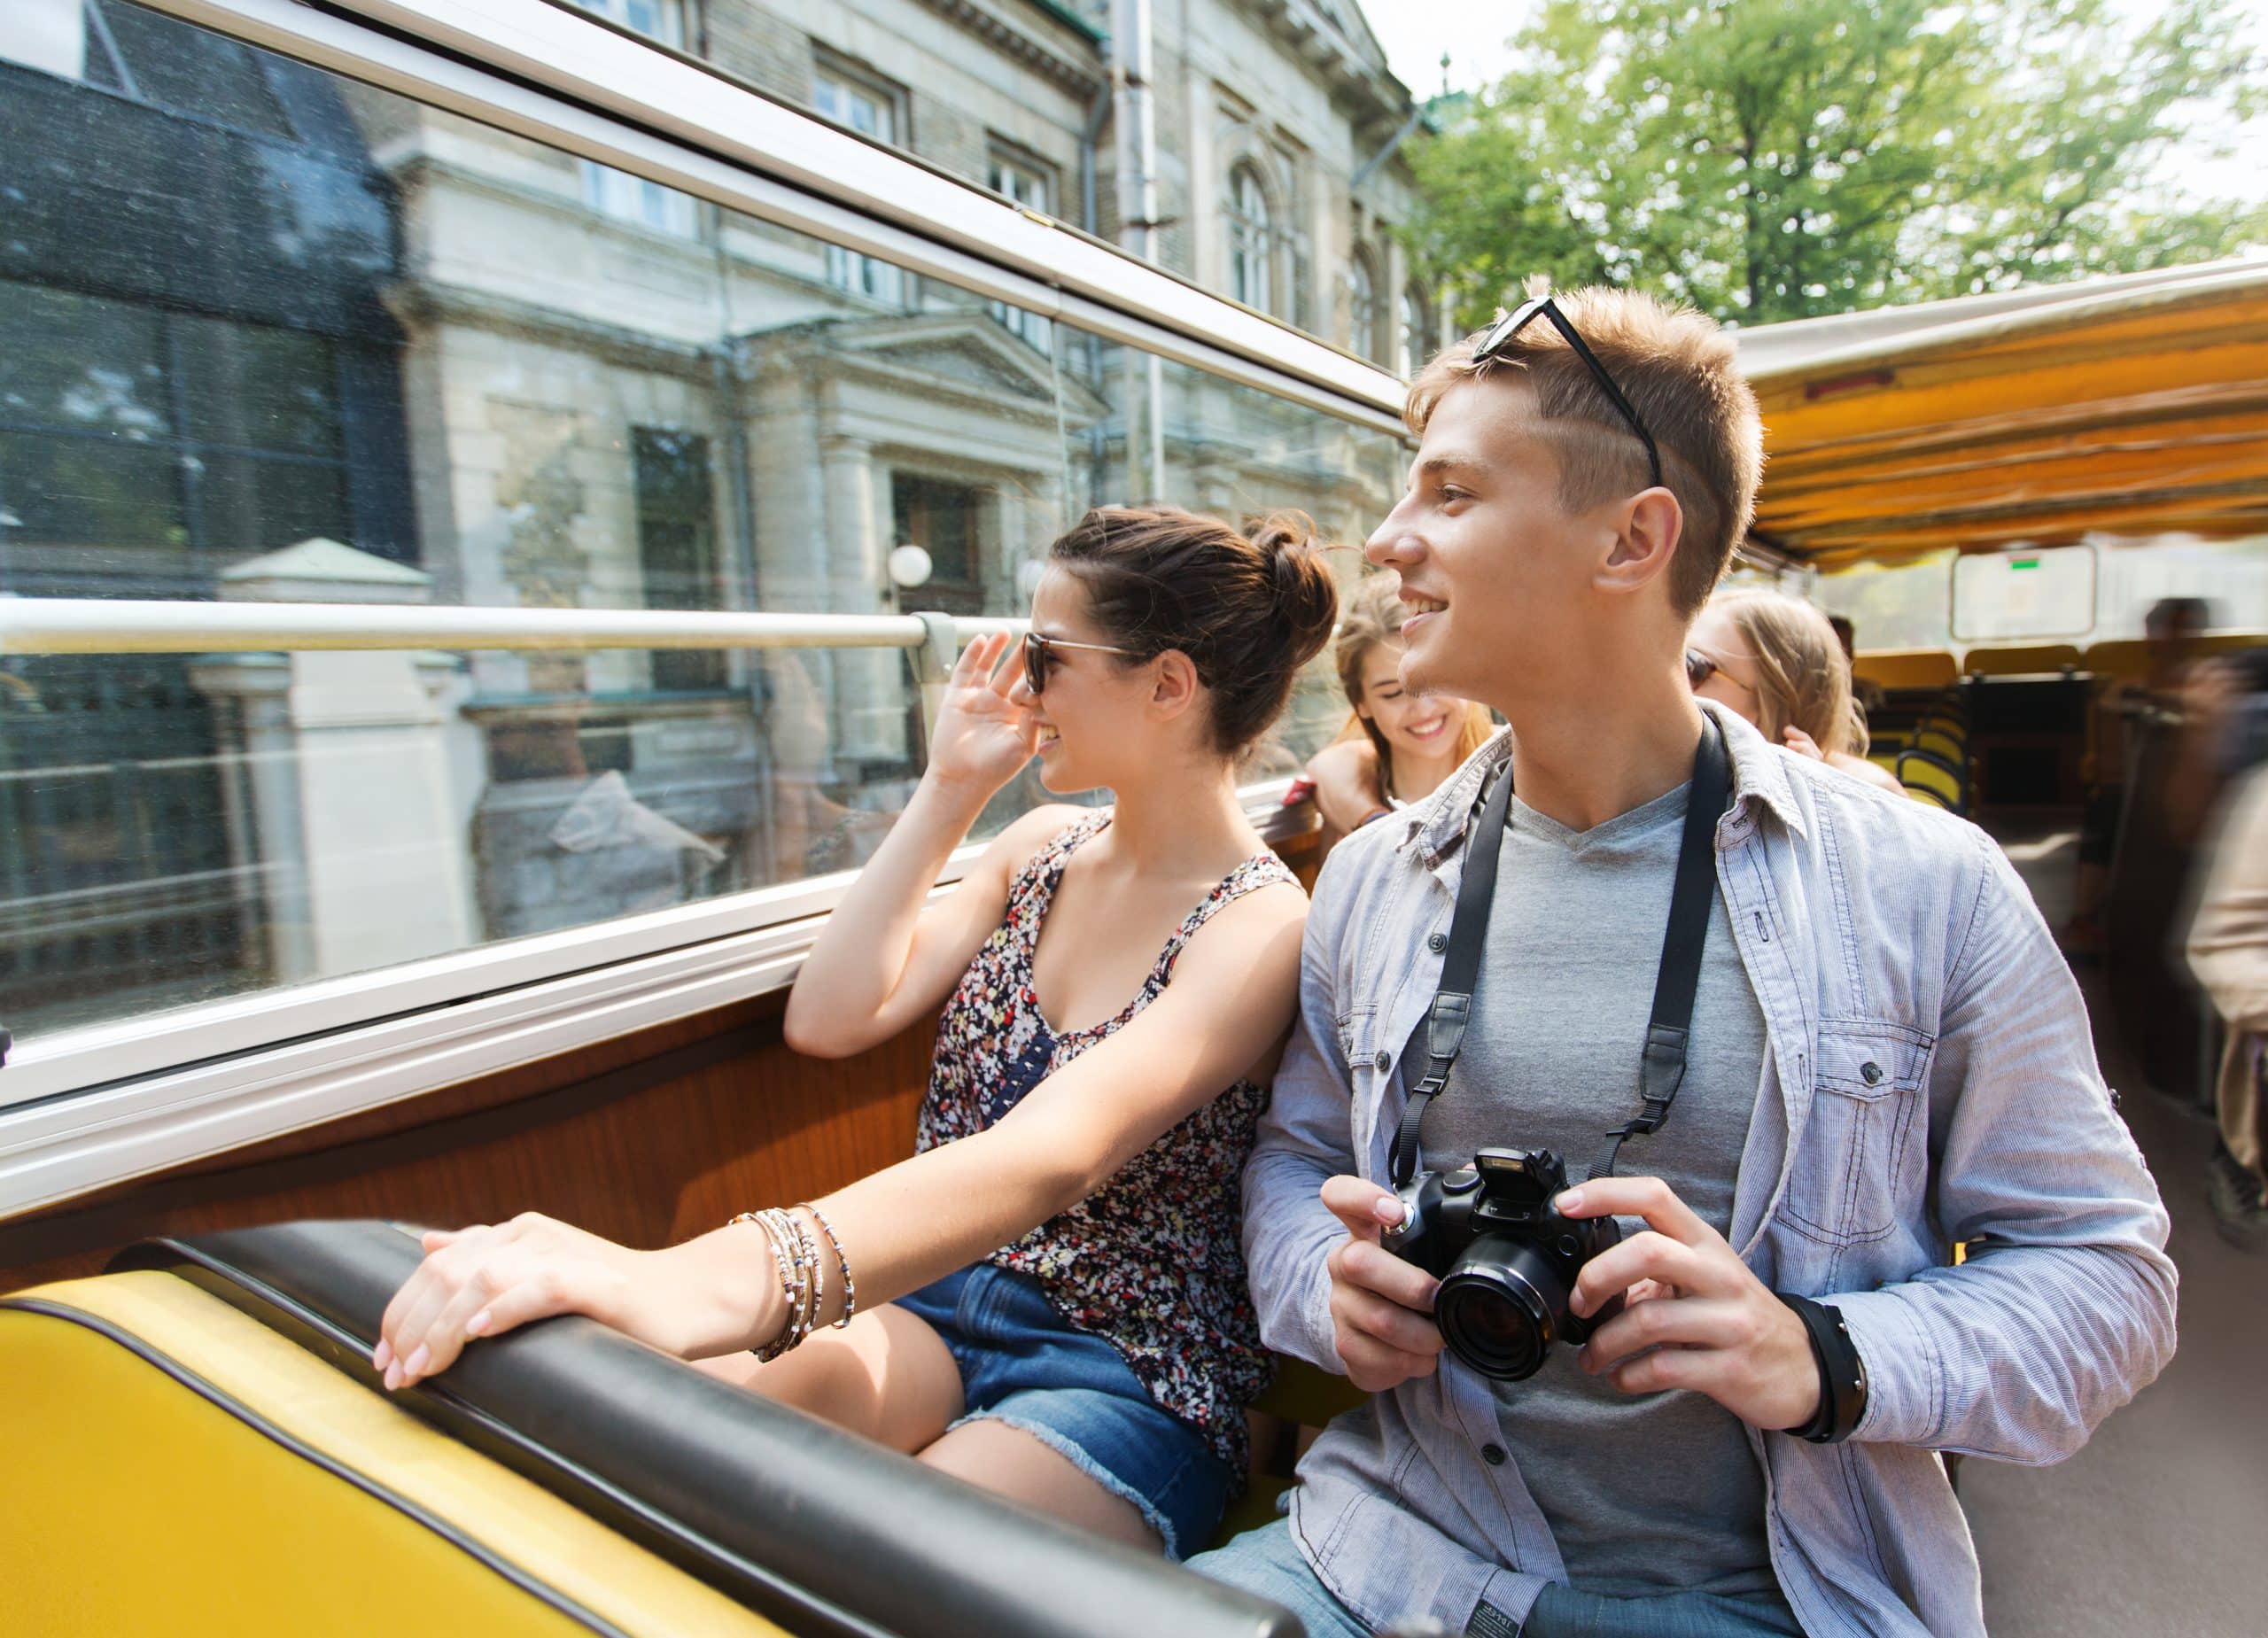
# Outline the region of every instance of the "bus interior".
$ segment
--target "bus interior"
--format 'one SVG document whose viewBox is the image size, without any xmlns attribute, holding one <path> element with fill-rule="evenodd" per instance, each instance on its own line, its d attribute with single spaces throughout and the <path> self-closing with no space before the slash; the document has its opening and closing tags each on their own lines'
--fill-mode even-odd
<svg viewBox="0 0 2268 1638">
<path fill-rule="evenodd" d="M 406 1230 L 543 1212 L 635 1246 L 672 1244 L 759 1201 L 805 1199 L 910 1153 L 933 1026 L 839 1063 L 793 1053 L 780 1019 L 801 955 L 920 769 L 926 710 L 961 643 L 1019 624 L 1031 555 L 1089 503 L 1151 493 L 1226 515 L 1293 504 L 1359 542 L 1407 463 L 1400 376 L 618 27 L 543 0 L 107 1 L 79 82 L 0 60 L 0 129 L 50 155 L 0 274 L 0 379 L 64 502 L 0 512 L 0 806 L 10 837 L 0 925 L 0 1626 L 27 1632 L 176 1630 L 186 1609 L 242 1633 L 371 1629 L 438 1607 L 453 1632 L 1297 1634 L 1283 1611 L 1029 1514 L 787 1411 L 734 1409 L 679 1364 L 580 1321 L 484 1346 L 408 1403 L 370 1393 L 377 1316 L 419 1254 Z M 2159 692 L 2181 666 L 2218 655 L 2245 678 L 2244 760 L 2268 749 L 2268 261 L 2247 259 L 1757 328 L 1738 339 L 1767 423 L 1767 475 L 1734 582 L 1788 590 L 1852 621 L 1876 762 L 2001 842 L 2054 928 L 2076 918 L 2090 815 L 2150 787 Z M 2097 891 L 2101 943 L 2074 954 L 2111 1075 L 2169 1198 L 2195 1325 L 2172 1374 L 2065 1474 L 1964 1471 L 1996 1630 L 2259 1630 L 2244 1575 L 2268 1455 L 2237 1360 L 2260 1356 L 2258 1276 L 2213 1242 L 2194 1199 L 2218 1044 L 2212 1012 L 2165 975 L 2193 855 L 2129 813 Z M 1311 884 L 1321 840 L 1287 780 L 1344 718 L 1318 668 L 1244 794 L 1273 847 Z M 1256 1484 L 1231 1525 L 1266 1519 L 1308 1428 L 1352 1402 L 1344 1382 L 1288 1368 L 1256 1413 Z M 195 509 L 151 522 L 149 497 L 22 404 L 93 420 L 210 473 Z M 138 50 L 191 61 L 238 103 L 190 120 L 120 89 Z M 209 554 L 244 495 L 293 485 L 294 526 L 255 553 Z M 291 425 L 262 449 L 242 425 L 196 425 L 191 387 Z M 214 262 L 136 295 L 105 255 L 154 266 L 178 242 Z M 220 226 L 285 196 L 299 213 L 229 251 Z M 892 579 L 890 541 L 921 542 L 920 578 Z M 2172 598 L 2205 600 L 2171 635 L 2146 617 Z"/>
</svg>

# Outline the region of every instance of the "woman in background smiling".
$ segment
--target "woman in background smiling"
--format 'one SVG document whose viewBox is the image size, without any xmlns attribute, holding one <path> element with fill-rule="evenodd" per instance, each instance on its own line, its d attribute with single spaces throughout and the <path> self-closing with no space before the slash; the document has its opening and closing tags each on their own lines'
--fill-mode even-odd
<svg viewBox="0 0 2268 1638">
<path fill-rule="evenodd" d="M 1378 818 L 1422 799 L 1439 787 L 1493 733 L 1493 720 L 1484 706 L 1449 696 L 1413 695 L 1403 688 L 1400 677 L 1401 631 L 1406 611 L 1398 596 L 1398 577 L 1389 573 L 1371 576 L 1348 602 L 1333 652 L 1336 666 L 1353 714 L 1341 735 L 1310 759 L 1305 781 L 1324 820 L 1329 842 Z"/>
</svg>

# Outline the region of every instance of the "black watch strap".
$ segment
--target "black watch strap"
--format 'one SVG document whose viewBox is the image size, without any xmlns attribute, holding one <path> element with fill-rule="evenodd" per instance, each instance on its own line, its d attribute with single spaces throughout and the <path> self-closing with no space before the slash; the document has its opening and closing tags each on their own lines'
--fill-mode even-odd
<svg viewBox="0 0 2268 1638">
<path fill-rule="evenodd" d="M 1820 1405 L 1811 1422 L 1784 1431 L 1814 1443 L 1840 1442 L 1852 1433 L 1865 1412 L 1867 1387 L 1864 1368 L 1839 1310 L 1809 1298 L 1780 1292 L 1777 1295 L 1805 1324 L 1820 1378 Z"/>
</svg>

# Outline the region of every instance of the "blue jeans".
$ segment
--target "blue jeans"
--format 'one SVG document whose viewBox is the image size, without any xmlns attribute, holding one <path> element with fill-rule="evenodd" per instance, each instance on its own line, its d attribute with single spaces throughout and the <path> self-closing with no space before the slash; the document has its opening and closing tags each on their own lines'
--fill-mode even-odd
<svg viewBox="0 0 2268 1638">
<path fill-rule="evenodd" d="M 954 1425 L 983 1419 L 997 1419 L 1039 1440 L 1112 1494 L 1133 1504 L 1161 1539 L 1169 1557 L 1178 1558 L 1210 1540 L 1219 1528 L 1235 1476 L 1194 1429 L 1160 1406 L 1110 1341 L 1072 1326 L 1059 1314 L 1038 1282 L 1021 1273 L 980 1262 L 904 1297 L 895 1305 L 929 1324 L 952 1355 L 963 1382 L 965 1413 Z"/>
<path fill-rule="evenodd" d="M 1518 1629 L 1519 1638 L 1802 1638 L 1800 1627 L 1783 1602 L 1688 1593 L 1631 1599 L 1607 1598 L 1556 1585 L 1546 1588 Z M 1309 1638 L 1371 1638 L 1371 1630 L 1335 1598 L 1314 1574 L 1293 1539 L 1287 1519 L 1240 1534 L 1226 1547 L 1187 1560 L 1190 1569 L 1282 1603 L 1300 1618 Z"/>
</svg>

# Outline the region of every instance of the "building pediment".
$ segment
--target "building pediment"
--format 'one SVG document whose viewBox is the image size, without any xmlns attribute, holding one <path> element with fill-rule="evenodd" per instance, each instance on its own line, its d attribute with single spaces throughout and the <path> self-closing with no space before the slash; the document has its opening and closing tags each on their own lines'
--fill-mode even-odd
<svg viewBox="0 0 2268 1638">
<path fill-rule="evenodd" d="M 765 332 L 742 341 L 743 361 L 757 368 L 859 376 L 893 381 L 919 394 L 1053 408 L 1060 391 L 1067 415 L 1075 420 L 1100 417 L 1107 409 L 1098 395 L 1073 378 L 1058 376 L 1052 359 L 985 311 L 956 311 L 829 320 Z"/>
</svg>

